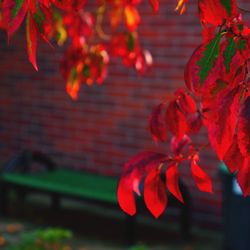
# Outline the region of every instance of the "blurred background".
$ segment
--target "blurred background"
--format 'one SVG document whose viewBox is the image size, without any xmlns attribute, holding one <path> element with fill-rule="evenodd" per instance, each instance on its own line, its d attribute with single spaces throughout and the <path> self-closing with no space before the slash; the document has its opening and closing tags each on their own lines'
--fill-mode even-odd
<svg viewBox="0 0 250 250">
<path fill-rule="evenodd" d="M 185 64 L 195 48 L 202 42 L 201 29 L 198 19 L 197 4 L 194 0 L 188 2 L 187 11 L 181 16 L 175 12 L 176 0 L 161 0 L 159 15 L 153 16 L 149 4 L 142 4 L 140 8 L 142 19 L 139 31 L 142 46 L 152 52 L 155 64 L 143 75 L 138 76 L 133 70 L 125 68 L 118 59 L 110 66 L 107 78 L 102 85 L 82 85 L 77 102 L 72 100 L 65 91 L 65 82 L 59 73 L 59 63 L 64 48 L 52 48 L 43 42 L 39 43 L 38 54 L 39 73 L 35 71 L 27 59 L 24 29 L 15 34 L 8 47 L 6 34 L 1 30 L 0 35 L 0 161 L 2 165 L 24 150 L 41 151 L 50 157 L 57 165 L 80 171 L 100 174 L 106 176 L 120 176 L 125 161 L 138 152 L 145 150 L 168 150 L 168 144 L 155 145 L 148 128 L 148 118 L 152 109 L 179 87 L 184 87 L 184 79 L 183 75 Z M 72 249 L 123 249 L 125 215 L 118 208 L 113 210 L 102 206 L 65 200 L 60 211 L 50 210 L 47 197 L 36 195 L 27 202 L 23 203 L 17 199 L 8 206 L 8 216 L 1 216 L 0 233 L 9 242 L 20 240 L 22 231 L 33 231 L 41 227 L 60 227 L 70 229 L 74 236 Z M 190 194 L 191 215 L 190 220 L 192 236 L 182 237 L 179 229 L 180 207 L 170 207 L 157 221 L 147 213 L 138 216 L 135 231 L 135 249 L 222 249 L 221 185 L 218 172 L 219 163 L 213 151 L 207 150 L 201 157 L 201 165 L 213 179 L 213 194 L 206 194 L 198 191 L 191 177 L 189 166 L 182 165 L 181 172 L 182 179 Z M 206 131 L 202 132 L 196 140 L 207 143 Z M 250 4 L 245 1 L 240 1 L 245 9 L 250 9 Z M 7 229 L 12 224 L 12 230 Z"/>
</svg>

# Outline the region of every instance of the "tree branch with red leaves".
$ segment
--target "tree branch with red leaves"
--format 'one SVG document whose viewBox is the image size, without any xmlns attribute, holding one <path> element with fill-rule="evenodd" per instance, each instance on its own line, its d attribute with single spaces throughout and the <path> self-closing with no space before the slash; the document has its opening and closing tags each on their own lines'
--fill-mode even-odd
<svg viewBox="0 0 250 250">
<path fill-rule="evenodd" d="M 250 175 L 250 102 L 249 89 L 250 85 L 249 72 L 250 40 L 250 30 L 243 21 L 241 11 L 237 6 L 236 0 L 199 0 L 198 4 L 200 21 L 203 29 L 203 43 L 195 49 L 185 68 L 184 77 L 187 90 L 181 89 L 177 90 L 172 100 L 168 100 L 158 105 L 153 111 L 150 117 L 149 125 L 154 141 L 164 143 L 170 138 L 170 151 L 160 155 L 154 152 L 143 152 L 132 157 L 125 165 L 118 189 L 118 199 L 121 207 L 127 214 L 135 214 L 136 210 L 134 193 L 138 193 L 137 188 L 140 182 L 145 178 L 144 199 L 147 206 L 151 213 L 156 217 L 161 215 L 167 204 L 166 189 L 180 201 L 183 202 L 179 186 L 179 167 L 188 160 L 193 179 L 199 190 L 205 192 L 212 192 L 212 182 L 210 178 L 199 165 L 199 152 L 204 149 L 204 145 L 195 145 L 191 137 L 200 132 L 202 127 L 206 127 L 210 144 L 217 154 L 219 159 L 224 161 L 231 173 L 236 174 L 238 182 L 245 196 L 249 195 L 250 191 L 249 179 Z M 187 1 L 180 0 L 176 8 L 182 14 L 185 9 Z M 126 197 L 130 197 L 129 201 L 132 205 L 126 205 Z M 166 175 L 164 184 L 161 176 Z"/>
</svg>

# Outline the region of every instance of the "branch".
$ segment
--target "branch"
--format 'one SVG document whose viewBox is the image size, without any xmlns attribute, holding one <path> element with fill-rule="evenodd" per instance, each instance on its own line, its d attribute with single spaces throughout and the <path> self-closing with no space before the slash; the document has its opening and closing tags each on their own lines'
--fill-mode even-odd
<svg viewBox="0 0 250 250">
<path fill-rule="evenodd" d="M 111 36 L 107 34 L 103 31 L 102 24 L 104 16 L 104 14 L 106 10 L 106 4 L 104 3 L 103 5 L 99 7 L 97 11 L 96 24 L 95 29 L 97 34 L 102 40 L 109 41 L 111 38 Z"/>
<path fill-rule="evenodd" d="M 250 10 L 247 10 L 240 7 L 238 7 L 238 10 L 242 11 L 240 12 L 250 13 Z"/>
</svg>

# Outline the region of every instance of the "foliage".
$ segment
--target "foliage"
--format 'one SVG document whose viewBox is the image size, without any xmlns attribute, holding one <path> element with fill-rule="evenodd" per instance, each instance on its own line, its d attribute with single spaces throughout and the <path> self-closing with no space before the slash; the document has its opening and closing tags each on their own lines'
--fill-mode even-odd
<svg viewBox="0 0 250 250">
<path fill-rule="evenodd" d="M 147 250 L 148 248 L 143 244 L 138 244 L 134 246 L 130 248 L 128 249 L 130 250 Z"/>
<path fill-rule="evenodd" d="M 179 167 L 185 162 L 189 162 L 192 176 L 199 190 L 206 192 L 212 192 L 212 184 L 210 178 L 200 165 L 199 160 L 199 153 L 209 145 L 198 145 L 194 143 L 191 137 L 200 132 L 203 126 L 207 129 L 210 146 L 214 149 L 220 159 L 226 163 L 232 173 L 238 172 L 237 179 L 246 197 L 250 192 L 250 187 L 248 179 L 250 175 L 250 132 L 249 60 L 250 50 L 250 30 L 243 20 L 241 10 L 237 5 L 237 0 L 198 0 L 199 17 L 203 31 L 203 42 L 192 54 L 185 68 L 184 77 L 187 89 L 180 89 L 176 91 L 171 100 L 167 100 L 158 105 L 153 111 L 149 120 L 149 126 L 155 142 L 165 142 L 170 139 L 170 152 L 159 153 L 155 152 L 142 152 L 129 159 L 125 165 L 117 190 L 119 204 L 124 211 L 131 215 L 136 214 L 135 193 L 140 194 L 139 185 L 145 178 L 144 199 L 147 207 L 155 217 L 160 216 L 167 205 L 167 198 L 166 189 L 180 201 L 184 202 L 179 186 Z M 81 82 L 90 84 L 94 82 L 101 83 L 106 76 L 110 58 L 120 57 L 124 65 L 135 68 L 139 73 L 143 73 L 152 62 L 152 58 L 149 52 L 141 48 L 137 28 L 142 18 L 137 8 L 142 0 L 98 0 L 91 3 L 84 0 L 67 0 L 62 2 L 58 0 L 0 0 L 2 13 L 0 26 L 6 29 L 9 39 L 19 28 L 22 22 L 26 19 L 26 33 L 28 57 L 34 68 L 38 69 L 36 59 L 37 36 L 49 43 L 51 38 L 56 37 L 58 44 L 63 44 L 67 37 L 71 39 L 61 63 L 61 71 L 67 82 L 67 92 L 76 100 Z M 183 14 L 187 7 L 187 0 L 179 0 L 175 10 Z M 158 0 L 149 0 L 154 12 L 158 12 L 159 7 Z M 109 34 L 105 33 L 102 24 L 108 17 L 109 29 Z M 166 177 L 163 182 L 162 174 Z"/>
<path fill-rule="evenodd" d="M 250 173 L 249 155 L 250 157 L 250 111 L 249 82 L 250 30 L 244 22 L 237 6 L 236 0 L 198 0 L 199 15 L 203 31 L 203 42 L 193 53 L 186 66 L 184 76 L 187 89 L 178 89 L 171 100 L 167 100 L 159 105 L 153 110 L 149 120 L 149 125 L 154 141 L 159 142 L 166 142 L 170 134 L 170 153 L 143 152 L 136 155 L 126 162 L 124 172 L 120 180 L 118 188 L 118 198 L 121 208 L 127 213 L 132 215 L 136 213 L 134 193 L 141 195 L 138 191 L 139 184 L 145 178 L 144 199 L 147 207 L 155 217 L 160 217 L 167 204 L 166 189 L 182 203 L 183 199 L 179 186 L 179 167 L 185 162 L 189 161 L 191 174 L 199 190 L 205 192 L 212 192 L 212 183 L 210 178 L 204 170 L 199 166 L 199 152 L 209 146 L 213 147 L 219 158 L 224 161 L 232 173 L 237 173 L 237 179 L 244 195 L 249 195 L 250 191 L 249 179 Z M 197 145 L 190 137 L 199 133 L 203 126 L 207 128 L 210 145 Z M 185 2 L 179 1 L 180 4 Z"/>
<path fill-rule="evenodd" d="M 63 249 L 64 245 L 63 242 L 64 240 L 72 237 L 72 233 L 69 231 L 64 229 L 56 228 L 49 228 L 47 229 L 42 229 L 35 231 L 23 233 L 21 236 L 20 243 L 13 243 L 13 245 L 8 246 L 7 249 L 8 250 L 54 250 L 52 249 L 58 250 Z"/>
<path fill-rule="evenodd" d="M 137 28 L 141 19 L 138 9 L 141 0 L 121 0 L 117 1 L 105 0 L 90 1 L 87 5 L 87 0 L 67 0 L 62 2 L 59 0 L 0 0 L 0 27 L 7 29 L 8 41 L 12 36 L 20 27 L 23 22 L 26 22 L 26 39 L 28 58 L 36 70 L 38 70 L 36 55 L 37 49 L 37 40 L 40 38 L 52 46 L 53 40 L 56 40 L 59 45 L 63 45 L 68 37 L 70 41 L 69 45 L 65 52 L 61 62 L 61 72 L 67 83 L 66 89 L 69 95 L 74 99 L 76 99 L 82 82 L 90 85 L 94 82 L 101 84 L 106 77 L 109 63 L 112 58 L 119 57 L 126 66 L 135 68 L 137 72 L 142 73 L 152 64 L 152 59 L 151 55 L 148 51 L 141 48 L 137 32 Z M 103 23 L 109 17 L 109 34 L 105 33 L 103 29 Z M 150 1 L 155 13 L 158 9 L 158 1 Z"/>
</svg>

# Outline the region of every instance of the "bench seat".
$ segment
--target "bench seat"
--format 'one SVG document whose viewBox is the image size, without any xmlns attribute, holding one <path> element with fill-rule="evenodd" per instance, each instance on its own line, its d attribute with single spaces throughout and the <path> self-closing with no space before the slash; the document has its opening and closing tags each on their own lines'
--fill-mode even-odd
<svg viewBox="0 0 250 250">
<path fill-rule="evenodd" d="M 76 196 L 80 198 L 87 198 L 110 203 L 114 204 L 118 203 L 116 194 L 116 190 L 118 179 L 113 177 L 105 176 L 83 172 L 65 169 L 58 169 L 56 170 L 43 172 L 33 173 L 26 173 L 24 174 L 7 172 L 2 174 L 1 179 L 2 182 L 11 184 L 18 185 L 29 188 L 34 188 L 43 191 L 58 193 L 63 195 L 64 194 L 68 196 Z"/>
</svg>

